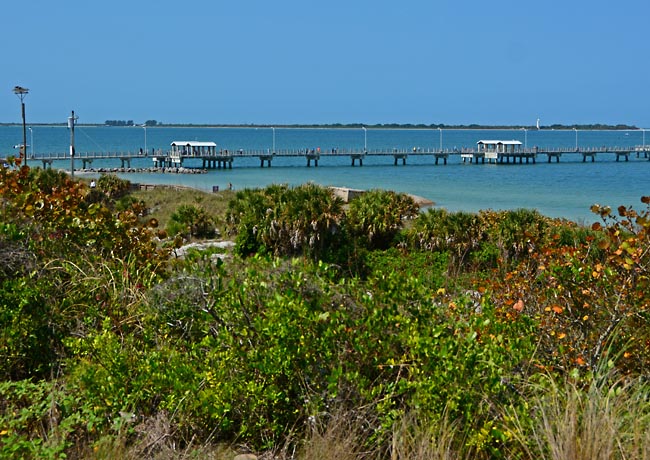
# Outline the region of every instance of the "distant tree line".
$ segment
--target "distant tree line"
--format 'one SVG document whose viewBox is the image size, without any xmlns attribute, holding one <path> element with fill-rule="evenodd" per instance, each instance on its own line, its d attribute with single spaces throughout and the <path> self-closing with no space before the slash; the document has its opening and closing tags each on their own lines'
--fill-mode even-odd
<svg viewBox="0 0 650 460">
<path fill-rule="evenodd" d="M 434 124 L 388 123 L 369 124 L 359 123 L 349 123 L 345 124 L 341 123 L 321 124 L 204 124 L 182 123 L 157 123 L 157 126 L 178 127 L 233 127 L 256 128 L 325 128 L 360 129 L 364 127 L 370 129 L 469 129 L 473 130 L 486 129 L 495 129 L 510 130 L 523 128 L 533 130 L 537 129 L 536 125 L 495 125 L 473 124 L 462 124 L 454 125 L 441 123 L 439 124 Z M 617 124 L 613 125 L 596 123 L 597 124 L 579 124 L 565 125 L 561 124 L 543 125 L 538 129 L 545 130 L 553 129 L 558 130 L 570 130 L 574 128 L 580 130 L 636 130 L 640 129 L 636 125 Z M 150 126 L 147 121 L 146 125 Z"/>
<path fill-rule="evenodd" d="M 106 120 L 105 123 L 106 126 L 135 126 L 134 120 Z M 148 127 L 161 125 L 162 124 L 155 120 L 147 120 L 142 126 Z"/>
<path fill-rule="evenodd" d="M 105 123 L 106 126 L 134 126 L 134 124 L 133 120 L 106 120 Z"/>
</svg>

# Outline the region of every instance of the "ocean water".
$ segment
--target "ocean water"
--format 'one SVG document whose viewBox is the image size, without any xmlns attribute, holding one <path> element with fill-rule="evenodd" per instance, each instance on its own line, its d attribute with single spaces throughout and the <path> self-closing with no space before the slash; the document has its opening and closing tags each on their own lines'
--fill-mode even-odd
<svg viewBox="0 0 650 460">
<path fill-rule="evenodd" d="M 363 166 L 352 167 L 349 157 L 327 157 L 325 153 L 334 149 L 410 149 L 414 147 L 426 149 L 475 147 L 477 141 L 483 139 L 518 140 L 530 147 L 560 147 L 633 146 L 650 144 L 650 132 L 647 140 L 644 131 L 502 130 L 433 130 L 357 129 L 237 128 L 97 127 L 76 126 L 75 131 L 76 152 L 135 152 L 141 149 L 168 149 L 171 142 L 188 140 L 213 141 L 221 148 L 233 151 L 240 149 L 291 149 L 320 148 L 323 153 L 318 167 L 306 168 L 306 160 L 301 158 L 275 158 L 271 168 L 261 168 L 258 158 L 236 158 L 232 169 L 211 170 L 206 174 L 130 173 L 121 176 L 137 183 L 185 185 L 211 191 L 214 185 L 225 189 L 231 183 L 235 189 L 264 186 L 275 183 L 294 185 L 312 181 L 319 184 L 363 189 L 384 188 L 422 196 L 451 211 L 462 210 L 533 208 L 551 217 L 563 217 L 587 224 L 598 219 L 589 209 L 595 203 L 615 207 L 623 205 L 641 208 L 640 196 L 650 195 L 650 161 L 631 155 L 629 162 L 616 162 L 614 154 L 598 154 L 596 161 L 583 163 L 581 155 L 564 154 L 559 163 L 548 163 L 545 155 L 539 156 L 536 164 L 463 164 L 458 157 L 451 157 L 447 165 L 435 165 L 432 157 L 410 156 L 405 165 L 394 166 L 392 157 L 366 157 Z M 70 133 L 66 127 L 33 126 L 27 132 L 28 154 L 69 151 Z M 2 126 L 0 130 L 0 157 L 18 153 L 12 146 L 22 143 L 22 126 Z M 150 158 L 132 160 L 132 167 L 148 167 L 153 164 Z M 96 160 L 92 167 L 119 167 L 119 160 L 101 162 Z M 55 168 L 70 169 L 69 160 L 54 163 Z M 184 166 L 200 168 L 200 162 L 189 162 Z M 41 162 L 31 162 L 30 166 L 41 166 Z M 81 169 L 81 160 L 74 165 Z"/>
</svg>

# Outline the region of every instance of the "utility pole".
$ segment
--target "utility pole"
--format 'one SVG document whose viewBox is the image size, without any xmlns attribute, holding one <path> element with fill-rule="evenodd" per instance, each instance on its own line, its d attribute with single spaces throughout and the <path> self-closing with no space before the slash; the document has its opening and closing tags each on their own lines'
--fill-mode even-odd
<svg viewBox="0 0 650 460">
<path fill-rule="evenodd" d="M 70 130 L 71 135 L 70 140 L 70 149 L 71 167 L 70 169 L 71 173 L 71 177 L 74 178 L 74 161 L 75 151 L 74 130 L 75 122 L 78 117 L 75 117 L 74 110 L 72 110 L 71 115 L 68 119 L 68 127 Z"/>
</svg>

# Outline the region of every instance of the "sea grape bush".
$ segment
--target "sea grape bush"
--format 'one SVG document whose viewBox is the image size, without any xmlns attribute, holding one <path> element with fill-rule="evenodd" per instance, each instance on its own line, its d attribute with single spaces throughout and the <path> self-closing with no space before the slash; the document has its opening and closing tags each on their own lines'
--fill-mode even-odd
<svg viewBox="0 0 650 460">
<path fill-rule="evenodd" d="M 237 192 L 226 217 L 238 254 L 222 261 L 200 251 L 171 263 L 150 229 L 141 223 L 145 204 L 122 197 L 120 206 L 99 187 L 94 191 L 58 172 L 23 168 L 0 169 L 0 256 L 0 371 L 0 456 L 46 458 L 87 457 L 108 439 L 131 446 L 160 419 L 167 422 L 159 438 L 179 446 L 207 442 L 235 442 L 259 450 L 300 442 L 313 428 L 339 411 L 369 414 L 363 421 L 364 438 L 390 458 L 398 441 L 390 432 L 406 414 L 417 414 L 418 423 L 436 426 L 449 422 L 473 458 L 525 458 L 538 412 L 531 383 L 568 375 L 578 392 L 601 367 L 648 378 L 648 267 L 650 199 L 644 196 L 645 211 L 621 207 L 615 217 L 608 208 L 593 207 L 603 220 L 589 229 L 524 210 L 456 213 L 435 209 L 416 215 L 410 198 L 377 190 L 345 207 L 325 189 L 311 184 L 293 188 L 278 186 Z M 177 210 L 183 226 L 196 217 L 195 209 Z M 155 454 L 155 442 L 141 450 L 143 456 Z M 200 220 L 219 219 L 206 213 Z"/>
<path fill-rule="evenodd" d="M 573 245 L 562 244 L 562 228 L 550 229 L 551 238 L 535 251 L 530 260 L 520 264 L 503 278 L 494 278 L 489 288 L 507 316 L 527 314 L 539 323 L 540 366 L 556 368 L 566 372 L 582 370 L 592 372 L 605 360 L 626 372 L 645 374 L 649 362 L 648 309 L 650 305 L 648 278 L 650 239 L 650 199 L 644 196 L 641 201 L 647 206 L 642 212 L 621 206 L 616 217 L 607 207 L 595 206 L 591 209 L 602 217 L 603 222 L 594 224 L 586 236 L 575 239 Z"/>
<path fill-rule="evenodd" d="M 112 294 L 123 300 L 123 291 L 108 291 L 117 279 L 137 278 L 142 286 L 156 278 L 166 256 L 158 247 L 148 229 L 139 225 L 133 212 L 125 211 L 115 214 L 99 204 L 85 202 L 89 191 L 83 183 L 70 180 L 64 173 L 51 170 L 40 170 L 23 167 L 19 169 L 0 168 L 0 199 L 2 203 L 1 247 L 12 248 L 12 255 L 2 260 L 3 272 L 11 275 L 2 278 L 0 293 L 0 327 L 3 331 L 0 345 L 0 372 L 3 378 L 43 377 L 56 370 L 65 351 L 62 340 L 90 320 L 86 313 L 96 312 L 100 304 L 108 309 L 124 302 L 112 303 Z M 15 258 L 28 262 L 21 269 L 15 269 Z"/>
</svg>

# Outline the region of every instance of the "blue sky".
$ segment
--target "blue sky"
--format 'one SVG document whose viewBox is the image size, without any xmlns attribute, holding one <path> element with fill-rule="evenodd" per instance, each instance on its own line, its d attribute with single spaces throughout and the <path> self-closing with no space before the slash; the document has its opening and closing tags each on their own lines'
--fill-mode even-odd
<svg viewBox="0 0 650 460">
<path fill-rule="evenodd" d="M 26 101 L 28 122 L 64 122 L 72 109 L 78 114 L 80 123 L 102 122 L 108 119 L 131 119 L 138 123 L 151 119 L 171 123 L 261 124 L 320 123 L 416 123 L 533 125 L 539 116 L 542 124 L 623 123 L 650 128 L 650 2 L 646 0 L 547 0 L 543 1 L 475 0 L 332 0 L 321 2 L 290 0 L 81 1 L 24 0 L 3 3 L 0 30 L 0 54 L 5 62 L 0 73 L 0 122 L 20 122 L 20 104 L 12 90 L 16 84 L 31 89 Z"/>
</svg>

